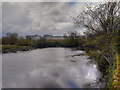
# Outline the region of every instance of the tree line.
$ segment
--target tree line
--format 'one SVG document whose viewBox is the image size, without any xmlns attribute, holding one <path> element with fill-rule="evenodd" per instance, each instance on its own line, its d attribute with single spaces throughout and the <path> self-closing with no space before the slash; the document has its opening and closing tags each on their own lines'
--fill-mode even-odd
<svg viewBox="0 0 120 90">
<path fill-rule="evenodd" d="M 83 42 L 87 40 L 86 39 L 84 36 L 80 36 L 77 32 L 70 32 L 64 35 L 64 37 L 65 39 L 60 40 L 62 39 L 53 40 L 55 39 L 49 39 L 49 40 L 44 37 L 39 38 L 41 39 L 33 40 L 31 39 L 30 36 L 23 37 L 18 35 L 17 33 L 7 33 L 5 37 L 2 37 L 2 45 L 8 45 L 23 46 L 29 46 L 37 48 L 52 47 L 72 47 L 85 46 L 83 45 L 87 42 Z"/>
</svg>

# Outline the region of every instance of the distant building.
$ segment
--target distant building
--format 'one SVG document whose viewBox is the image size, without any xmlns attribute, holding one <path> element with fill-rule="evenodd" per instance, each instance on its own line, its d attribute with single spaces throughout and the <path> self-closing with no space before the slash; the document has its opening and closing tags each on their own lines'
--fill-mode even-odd
<svg viewBox="0 0 120 90">
<path fill-rule="evenodd" d="M 53 36 L 53 38 L 51 39 L 57 40 L 61 40 L 66 39 L 62 36 Z"/>
<path fill-rule="evenodd" d="M 43 37 L 48 40 L 61 40 L 65 38 L 62 36 L 56 36 L 48 35 L 44 35 Z"/>
<path fill-rule="evenodd" d="M 53 38 L 53 36 L 51 35 L 45 35 L 43 36 L 44 38 L 49 40 Z"/>
<path fill-rule="evenodd" d="M 44 38 L 48 40 L 63 40 L 65 38 L 62 36 L 58 36 L 46 35 L 42 36 L 44 37 L 37 35 L 27 35 L 26 38 L 29 38 L 31 40 L 38 40 L 42 38 Z"/>
<path fill-rule="evenodd" d="M 28 37 L 32 40 L 37 40 L 41 39 L 41 36 L 37 35 L 29 35 L 25 37 Z"/>
</svg>

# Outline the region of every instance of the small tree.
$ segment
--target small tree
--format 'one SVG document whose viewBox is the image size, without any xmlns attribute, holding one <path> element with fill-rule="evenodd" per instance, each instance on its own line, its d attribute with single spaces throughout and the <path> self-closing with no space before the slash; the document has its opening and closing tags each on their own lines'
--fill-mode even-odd
<svg viewBox="0 0 120 90">
<path fill-rule="evenodd" d="M 9 38 L 9 42 L 11 45 L 15 45 L 15 44 L 18 39 L 18 34 L 16 33 L 7 33 L 7 38 Z"/>
<path fill-rule="evenodd" d="M 79 46 L 79 34 L 76 32 L 68 32 L 68 34 L 65 39 L 65 45 L 69 47 L 75 47 Z"/>
</svg>

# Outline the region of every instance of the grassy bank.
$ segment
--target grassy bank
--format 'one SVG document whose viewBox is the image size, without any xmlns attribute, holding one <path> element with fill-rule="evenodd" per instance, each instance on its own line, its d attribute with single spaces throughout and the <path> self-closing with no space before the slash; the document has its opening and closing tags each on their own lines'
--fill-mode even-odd
<svg viewBox="0 0 120 90">
<path fill-rule="evenodd" d="M 120 54 L 118 53 L 116 53 L 116 58 L 115 56 L 116 60 L 116 66 L 112 79 L 113 77 L 112 83 L 112 87 L 115 88 L 120 88 Z"/>
<path fill-rule="evenodd" d="M 2 45 L 2 51 L 0 52 L 4 53 L 8 53 L 11 52 L 16 53 L 18 51 L 27 51 L 33 49 L 33 47 L 29 46 L 21 46 L 9 45 Z"/>
<path fill-rule="evenodd" d="M 117 64 L 116 62 L 116 58 L 114 58 L 114 64 L 108 67 L 108 68 L 105 73 L 107 74 L 103 77 L 107 80 L 107 83 L 106 88 L 112 88 L 113 83 L 114 79 L 114 76 Z"/>
<path fill-rule="evenodd" d="M 108 76 L 107 74 L 108 78 L 108 82 L 106 87 L 109 88 L 120 88 L 120 53 L 116 53 L 114 63 L 114 65 L 110 67 L 109 65 L 109 69 L 106 71 L 109 71 Z"/>
<path fill-rule="evenodd" d="M 108 77 L 108 82 L 106 87 L 109 88 L 120 88 L 120 46 L 118 46 L 117 48 L 116 46 L 115 52 L 114 63 L 111 67 L 110 65 L 108 71 L 107 69 L 108 73 L 107 75 Z"/>
</svg>

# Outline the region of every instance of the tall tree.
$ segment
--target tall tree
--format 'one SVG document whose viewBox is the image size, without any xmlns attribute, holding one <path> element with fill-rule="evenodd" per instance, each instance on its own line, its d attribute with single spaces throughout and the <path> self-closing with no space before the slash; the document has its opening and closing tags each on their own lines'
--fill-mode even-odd
<svg viewBox="0 0 120 90">
<path fill-rule="evenodd" d="M 114 55 L 114 44 L 116 40 L 115 40 L 118 35 L 118 31 L 120 30 L 120 2 L 108 2 L 100 4 L 99 5 L 94 7 L 94 8 L 90 6 L 87 6 L 87 10 L 83 12 L 79 15 L 77 17 L 73 18 L 74 20 L 74 22 L 75 26 L 79 27 L 81 26 L 86 28 L 88 30 L 84 33 L 90 38 L 91 38 L 92 41 L 91 41 L 94 46 L 95 46 L 96 50 L 96 51 L 100 51 L 102 53 L 98 53 L 101 55 L 110 63 L 108 64 L 112 64 L 112 62 Z"/>
</svg>

